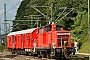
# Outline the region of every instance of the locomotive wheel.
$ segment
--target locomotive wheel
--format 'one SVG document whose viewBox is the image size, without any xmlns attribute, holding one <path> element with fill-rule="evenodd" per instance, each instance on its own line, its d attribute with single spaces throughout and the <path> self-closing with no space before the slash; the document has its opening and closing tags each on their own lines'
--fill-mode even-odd
<svg viewBox="0 0 90 60">
<path fill-rule="evenodd" d="M 42 54 L 38 57 L 42 58 L 45 58 L 45 54 Z"/>
<path fill-rule="evenodd" d="M 46 57 L 47 55 L 47 58 L 50 58 L 50 53 L 47 53 Z"/>
<path fill-rule="evenodd" d="M 18 50 L 17 53 L 19 55 L 22 53 Z"/>
<path fill-rule="evenodd" d="M 75 52 L 73 52 L 73 55 L 75 55 Z"/>
<path fill-rule="evenodd" d="M 65 55 L 61 55 L 60 59 L 66 59 Z"/>
<path fill-rule="evenodd" d="M 27 55 L 32 56 L 33 56 L 33 53 L 30 53 Z"/>
<path fill-rule="evenodd" d="M 76 51 L 74 47 L 73 52 L 73 54 L 74 56 Z"/>
<path fill-rule="evenodd" d="M 15 54 L 15 51 L 14 50 L 10 51 L 13 53 L 11 54 Z"/>
<path fill-rule="evenodd" d="M 12 54 L 15 54 L 15 52 L 12 52 Z"/>
<path fill-rule="evenodd" d="M 45 54 L 40 54 L 39 53 L 38 58 L 45 58 Z"/>
<path fill-rule="evenodd" d="M 38 55 L 38 58 L 42 58 L 42 55 Z"/>
<path fill-rule="evenodd" d="M 41 54 L 43 55 L 43 58 L 47 58 L 47 54 L 45 53 Z"/>
</svg>

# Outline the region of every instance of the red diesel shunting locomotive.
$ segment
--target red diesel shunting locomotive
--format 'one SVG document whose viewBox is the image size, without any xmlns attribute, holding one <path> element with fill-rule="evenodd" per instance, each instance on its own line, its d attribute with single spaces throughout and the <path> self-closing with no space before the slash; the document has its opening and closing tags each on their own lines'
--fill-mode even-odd
<svg viewBox="0 0 90 60">
<path fill-rule="evenodd" d="M 38 28 L 34 28 L 20 31 L 12 32 L 7 35 L 7 48 L 13 53 L 24 54 L 22 53 L 31 54 L 33 55 L 36 54 L 39 56 L 48 57 L 59 57 L 64 56 L 65 58 L 65 55 L 69 55 L 76 52 L 75 51 L 75 50 L 73 45 L 71 41 L 71 35 L 70 31 L 65 30 L 62 28 L 63 27 L 55 24 L 50 24 L 50 25 Z"/>
</svg>

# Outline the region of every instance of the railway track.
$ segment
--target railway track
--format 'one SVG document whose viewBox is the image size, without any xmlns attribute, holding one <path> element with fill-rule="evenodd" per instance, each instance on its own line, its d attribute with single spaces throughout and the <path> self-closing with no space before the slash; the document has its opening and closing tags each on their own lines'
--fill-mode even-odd
<svg viewBox="0 0 90 60">
<path fill-rule="evenodd" d="M 15 54 L 13 55 L 10 53 L 3 53 L 5 54 L 0 54 L 0 60 L 62 60 L 58 58 L 56 59 L 52 59 L 44 58 L 40 58 L 32 56 L 23 55 L 19 55 Z M 66 59 L 62 59 L 65 60 L 90 60 L 87 58 L 78 58 L 78 56 L 71 56 L 73 57 L 69 57 Z"/>
<path fill-rule="evenodd" d="M 12 54 L 8 55 L 0 55 L 0 60 L 56 60 L 54 59 L 42 58 L 35 57 L 31 56 L 23 55 L 15 55 L 17 54 L 13 55 Z"/>
</svg>

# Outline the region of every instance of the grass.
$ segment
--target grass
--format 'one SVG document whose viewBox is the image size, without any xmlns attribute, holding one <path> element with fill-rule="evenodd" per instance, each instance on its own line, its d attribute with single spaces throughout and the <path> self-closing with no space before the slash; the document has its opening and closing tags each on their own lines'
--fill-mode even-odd
<svg viewBox="0 0 90 60">
<path fill-rule="evenodd" d="M 81 47 L 81 49 L 79 49 L 79 52 L 82 53 L 89 53 L 89 41 L 87 41 L 83 43 Z"/>
<path fill-rule="evenodd" d="M 3 52 L 5 48 L 5 46 L 0 46 L 0 52 Z"/>
</svg>

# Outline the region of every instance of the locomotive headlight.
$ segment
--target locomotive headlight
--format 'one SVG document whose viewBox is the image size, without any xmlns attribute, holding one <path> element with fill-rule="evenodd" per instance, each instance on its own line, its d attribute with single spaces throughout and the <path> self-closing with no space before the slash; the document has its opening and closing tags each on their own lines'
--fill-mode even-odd
<svg viewBox="0 0 90 60">
<path fill-rule="evenodd" d="M 52 44 L 52 48 L 56 49 L 54 48 L 56 48 L 56 45 L 54 41 Z"/>
</svg>

